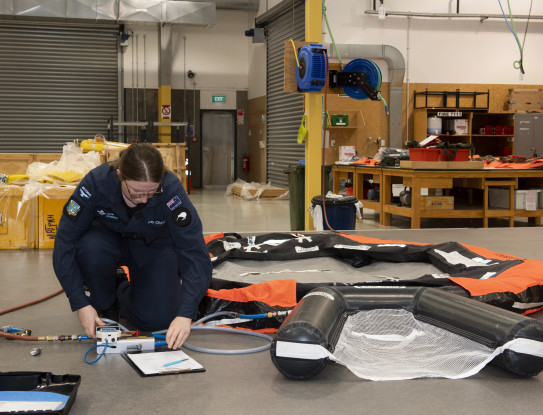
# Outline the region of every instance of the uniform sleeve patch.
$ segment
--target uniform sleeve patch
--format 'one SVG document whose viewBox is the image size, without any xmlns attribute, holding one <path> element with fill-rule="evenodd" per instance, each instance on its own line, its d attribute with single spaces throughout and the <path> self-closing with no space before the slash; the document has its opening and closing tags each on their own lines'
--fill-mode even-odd
<svg viewBox="0 0 543 415">
<path fill-rule="evenodd" d="M 67 203 L 65 209 L 65 213 L 70 217 L 75 218 L 80 214 L 81 210 L 81 205 L 74 200 L 75 199 L 70 199 Z"/>
<path fill-rule="evenodd" d="M 167 203 L 168 208 L 172 211 L 173 211 L 183 204 L 182 203 L 179 197 L 176 195 L 169 201 Z"/>
<path fill-rule="evenodd" d="M 175 224 L 179 226 L 184 227 L 190 224 L 191 222 L 191 216 L 190 212 L 187 208 L 181 207 L 180 207 L 173 212 L 172 217 Z"/>
<path fill-rule="evenodd" d="M 81 198 L 85 198 L 90 199 L 92 195 L 85 187 L 86 186 L 82 186 L 79 190 L 80 192 L 80 196 Z"/>
</svg>

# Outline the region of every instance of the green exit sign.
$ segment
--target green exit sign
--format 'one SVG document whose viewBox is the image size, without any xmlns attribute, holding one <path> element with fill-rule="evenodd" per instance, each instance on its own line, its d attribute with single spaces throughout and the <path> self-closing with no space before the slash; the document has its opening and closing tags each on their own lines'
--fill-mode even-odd
<svg viewBox="0 0 543 415">
<path fill-rule="evenodd" d="M 215 103 L 225 103 L 226 101 L 226 96 L 212 96 L 212 102 Z"/>
</svg>

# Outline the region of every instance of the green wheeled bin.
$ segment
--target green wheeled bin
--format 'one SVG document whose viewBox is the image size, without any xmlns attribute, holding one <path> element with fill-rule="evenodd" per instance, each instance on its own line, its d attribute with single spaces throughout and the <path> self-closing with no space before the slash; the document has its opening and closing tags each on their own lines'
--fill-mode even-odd
<svg viewBox="0 0 543 415">
<path fill-rule="evenodd" d="M 305 205 L 305 166 L 301 164 L 299 165 L 290 166 L 284 170 L 284 174 L 288 174 L 289 191 L 290 223 L 291 231 L 303 231 L 305 228 L 305 212 L 307 208 Z M 331 166 L 325 166 L 325 193 L 328 192 L 329 186 L 329 175 L 331 170 Z"/>
</svg>

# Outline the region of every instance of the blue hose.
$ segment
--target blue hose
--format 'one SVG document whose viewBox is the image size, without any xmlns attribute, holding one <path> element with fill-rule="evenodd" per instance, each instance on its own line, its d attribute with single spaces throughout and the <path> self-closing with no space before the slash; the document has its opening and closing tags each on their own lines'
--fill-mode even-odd
<svg viewBox="0 0 543 415">
<path fill-rule="evenodd" d="M 100 360 L 105 353 L 107 347 L 111 347 L 113 346 L 109 346 L 107 340 L 106 340 L 105 344 L 98 345 L 98 344 L 88 349 L 84 356 L 84 362 L 87 364 L 93 364 Z M 102 351 L 96 360 L 92 361 L 91 362 L 87 361 L 87 357 L 88 353 L 94 349 L 96 349 L 99 347 L 103 347 L 103 349 Z"/>
<path fill-rule="evenodd" d="M 225 350 L 223 349 L 213 349 L 197 347 L 185 342 L 183 346 L 190 350 L 204 353 L 213 354 L 234 355 L 255 353 L 267 350 L 270 348 L 273 338 L 268 335 L 260 333 L 224 327 L 204 326 L 198 325 L 217 316 L 228 316 L 249 319 L 256 319 L 269 317 L 267 314 L 244 315 L 230 312 L 217 312 L 204 317 L 198 320 L 191 325 L 191 330 L 208 330 L 225 332 L 253 336 L 267 340 L 269 343 L 259 347 L 244 349 Z M 164 339 L 167 330 L 160 330 L 162 331 L 153 332 L 153 336 L 157 339 Z M 163 342 L 156 342 L 155 345 Z"/>
</svg>

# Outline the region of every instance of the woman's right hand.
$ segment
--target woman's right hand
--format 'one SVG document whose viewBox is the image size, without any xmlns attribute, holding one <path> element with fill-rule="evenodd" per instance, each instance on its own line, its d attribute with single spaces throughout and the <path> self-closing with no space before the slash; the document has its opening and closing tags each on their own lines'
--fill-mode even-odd
<svg viewBox="0 0 543 415">
<path fill-rule="evenodd" d="M 96 325 L 102 326 L 106 325 L 99 317 L 96 310 L 90 305 L 89 305 L 77 310 L 78 317 L 80 321 L 82 327 L 86 335 L 90 338 L 95 338 Z"/>
</svg>

